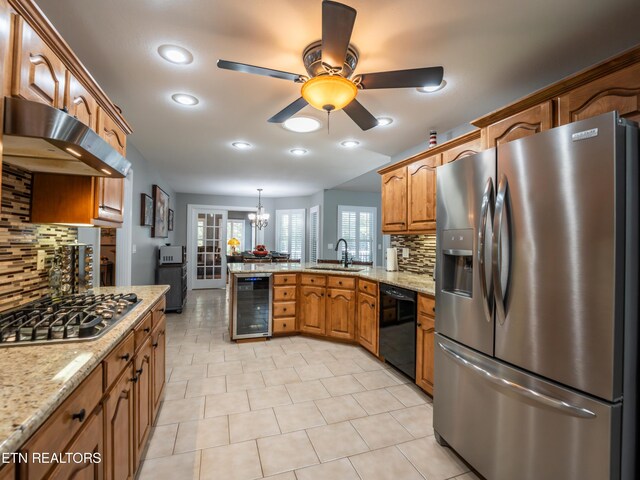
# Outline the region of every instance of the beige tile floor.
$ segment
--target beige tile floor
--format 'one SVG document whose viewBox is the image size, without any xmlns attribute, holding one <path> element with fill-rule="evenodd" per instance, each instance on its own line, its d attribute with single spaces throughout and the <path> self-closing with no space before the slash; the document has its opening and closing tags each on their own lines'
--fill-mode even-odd
<svg viewBox="0 0 640 480">
<path fill-rule="evenodd" d="M 284 480 L 403 480 L 417 479 L 438 480 L 479 480 L 450 449 L 440 447 L 433 436 L 431 399 L 404 377 L 377 360 L 362 348 L 299 336 L 274 339 L 267 342 L 238 344 L 229 342 L 227 331 L 227 299 L 225 290 L 191 291 L 183 314 L 169 314 L 167 320 L 167 383 L 165 396 L 139 475 L 140 480 L 191 479 L 247 480 L 265 478 Z"/>
</svg>

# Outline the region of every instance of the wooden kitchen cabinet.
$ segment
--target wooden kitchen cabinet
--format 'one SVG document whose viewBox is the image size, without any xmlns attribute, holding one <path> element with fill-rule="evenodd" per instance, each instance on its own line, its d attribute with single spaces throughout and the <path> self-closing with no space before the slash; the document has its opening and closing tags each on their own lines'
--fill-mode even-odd
<svg viewBox="0 0 640 480">
<path fill-rule="evenodd" d="M 408 202 L 408 230 L 416 232 L 434 232 L 436 227 L 436 167 L 441 164 L 441 155 L 435 155 L 417 161 L 411 164 L 407 168 Z"/>
<path fill-rule="evenodd" d="M 135 445 L 135 465 L 138 466 L 153 423 L 153 407 L 152 400 L 153 392 L 152 361 L 152 344 L 151 337 L 147 336 L 145 341 L 136 355 L 134 365 L 134 395 L 135 411 L 134 415 L 135 423 L 134 429 Z"/>
<path fill-rule="evenodd" d="M 86 421 L 81 432 L 66 451 L 70 453 L 77 453 L 83 455 L 84 461 L 80 462 L 75 461 L 56 465 L 48 478 L 50 480 L 102 480 L 104 477 L 104 470 L 102 461 L 104 436 L 103 433 L 103 409 L 101 405 Z M 92 454 L 92 457 L 87 458 L 88 453 Z"/>
<path fill-rule="evenodd" d="M 126 156 L 126 134 L 104 110 L 99 109 L 97 118 L 98 130 L 99 135 L 117 151 L 123 156 Z"/>
<path fill-rule="evenodd" d="M 130 480 L 134 479 L 135 441 L 134 437 L 135 423 L 134 414 L 135 410 L 134 387 L 134 366 L 131 360 L 123 370 L 120 376 L 108 393 L 105 403 L 105 456 L 104 460 L 105 478 L 109 480 Z"/>
<path fill-rule="evenodd" d="M 16 480 L 16 471 L 15 464 L 11 463 L 7 463 L 9 464 L 6 464 L 2 467 L 0 467 L 0 480 Z"/>
<path fill-rule="evenodd" d="M 66 69 L 62 61 L 40 37 L 30 25 L 21 18 L 16 15 L 15 22 L 14 66 L 11 91 L 11 95 L 46 104 L 55 108 L 64 108 L 65 77 Z"/>
<path fill-rule="evenodd" d="M 600 78 L 575 89 L 558 98 L 558 125 L 562 125 L 612 111 L 617 110 L 621 116 L 637 122 L 640 121 L 640 64 L 635 64 L 621 70 Z"/>
<path fill-rule="evenodd" d="M 160 408 L 161 401 L 163 397 L 166 380 L 166 319 L 164 312 L 161 318 L 155 325 L 152 335 L 151 373 L 152 377 L 152 424 L 154 423 Z"/>
<path fill-rule="evenodd" d="M 405 166 L 386 173 L 382 177 L 382 231 L 385 233 L 391 233 L 405 231 L 407 228 L 407 167 Z"/>
<path fill-rule="evenodd" d="M 300 285 L 299 312 L 299 329 L 301 332 L 319 335 L 325 335 L 325 286 Z"/>
<path fill-rule="evenodd" d="M 552 104 L 551 100 L 541 103 L 490 125 L 482 130 L 483 141 L 483 145 L 485 149 L 494 147 L 547 130 L 553 127 Z"/>
<path fill-rule="evenodd" d="M 67 109 L 69 114 L 83 123 L 93 130 L 97 132 L 98 127 L 97 123 L 98 109 L 98 105 L 95 99 L 81 83 L 67 70 L 65 79 L 66 87 L 64 104 Z"/>
<path fill-rule="evenodd" d="M 290 334 L 297 332 L 296 322 L 297 304 L 296 306 L 297 274 L 275 274 L 273 277 L 273 294 L 272 315 L 273 319 L 272 328 L 273 335 Z"/>
<path fill-rule="evenodd" d="M 326 313 L 326 322 L 327 330 L 326 334 L 331 337 L 349 340 L 355 340 L 356 314 L 356 295 L 354 290 L 350 290 L 337 288 L 327 288 Z"/>
<path fill-rule="evenodd" d="M 456 146 L 447 149 L 442 152 L 442 165 L 455 161 L 461 158 L 475 154 L 482 151 L 482 144 L 480 136 L 473 132 L 467 135 L 471 138 L 470 139 Z"/>
<path fill-rule="evenodd" d="M 379 327 L 377 303 L 377 297 L 373 295 L 366 293 L 361 290 L 358 294 L 357 305 L 358 326 L 357 333 L 358 343 L 372 353 L 377 356 L 379 352 L 378 345 L 378 339 Z"/>
<path fill-rule="evenodd" d="M 423 294 L 419 294 L 418 299 L 418 304 L 416 348 L 416 384 L 428 393 L 433 395 L 434 387 L 434 354 L 435 316 L 427 314 L 432 312 L 435 313 L 435 300 Z"/>
<path fill-rule="evenodd" d="M 118 228 L 121 226 L 123 217 L 123 179 L 105 179 L 101 177 L 93 177 L 74 175 L 66 175 L 35 172 L 33 176 L 31 206 L 31 223 L 42 223 L 81 224 Z"/>
</svg>

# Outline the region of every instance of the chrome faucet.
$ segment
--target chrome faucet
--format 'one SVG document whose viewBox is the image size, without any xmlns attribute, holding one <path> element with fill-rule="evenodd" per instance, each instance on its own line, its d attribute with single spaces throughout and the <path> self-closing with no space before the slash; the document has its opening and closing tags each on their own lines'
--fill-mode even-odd
<svg viewBox="0 0 640 480">
<path fill-rule="evenodd" d="M 335 251 L 337 252 L 340 244 L 342 242 L 344 242 L 345 248 L 344 246 L 343 257 L 343 266 L 347 269 L 349 264 L 348 259 L 348 246 L 346 240 L 342 238 L 340 238 L 337 242 L 335 247 Z"/>
</svg>

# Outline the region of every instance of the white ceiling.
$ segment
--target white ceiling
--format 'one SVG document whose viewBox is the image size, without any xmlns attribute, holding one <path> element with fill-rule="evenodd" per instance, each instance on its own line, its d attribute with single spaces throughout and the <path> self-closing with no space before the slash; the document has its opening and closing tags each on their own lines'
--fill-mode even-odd
<svg viewBox="0 0 640 480">
<path fill-rule="evenodd" d="M 361 51 L 357 73 L 444 65 L 447 88 L 435 94 L 421 94 L 412 89 L 361 91 L 357 98 L 376 116 L 392 116 L 394 124 L 362 132 L 342 111 L 331 115 L 331 132 L 327 134 L 324 114 L 307 106 L 300 114 L 315 116 L 325 122 L 323 130 L 307 134 L 294 134 L 265 121 L 299 96 L 299 86 L 290 82 L 217 69 L 218 58 L 305 74 L 300 55 L 307 45 L 321 37 L 321 0 L 296 0 L 38 0 L 39 5 L 115 103 L 120 105 L 135 131 L 130 140 L 177 192 L 252 195 L 262 186 L 265 196 L 306 195 L 338 185 L 364 191 L 377 181 L 375 175 L 362 175 L 388 162 L 390 157 L 426 140 L 430 129 L 445 132 L 570 74 L 640 43 L 640 2 L 636 0 L 540 0 L 524 2 L 492 0 L 344 0 L 358 11 L 352 42 Z M 156 55 L 157 46 L 167 43 L 178 44 L 192 51 L 195 61 L 186 67 L 169 64 Z M 197 107 L 180 107 L 169 98 L 175 92 L 191 93 L 201 100 Z M 229 146 L 234 140 L 246 140 L 255 146 L 249 151 L 237 151 Z M 337 145 L 341 140 L 354 138 L 361 142 L 361 148 L 347 150 Z M 287 152 L 294 147 L 306 147 L 310 154 L 296 158 Z"/>
</svg>

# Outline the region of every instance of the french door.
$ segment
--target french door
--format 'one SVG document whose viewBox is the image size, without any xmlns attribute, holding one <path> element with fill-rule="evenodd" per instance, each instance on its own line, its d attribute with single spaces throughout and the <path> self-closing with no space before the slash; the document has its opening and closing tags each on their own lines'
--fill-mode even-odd
<svg viewBox="0 0 640 480">
<path fill-rule="evenodd" d="M 192 212 L 191 227 L 193 231 L 191 236 L 192 240 L 190 261 L 193 266 L 191 270 L 191 285 L 193 289 L 224 288 L 226 284 L 226 239 L 227 211 L 204 208 L 194 208 Z"/>
</svg>

